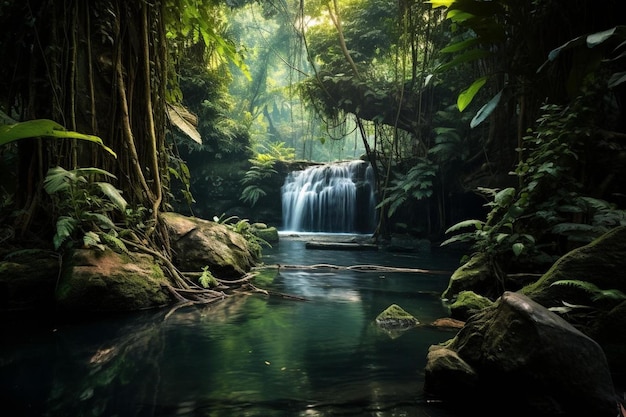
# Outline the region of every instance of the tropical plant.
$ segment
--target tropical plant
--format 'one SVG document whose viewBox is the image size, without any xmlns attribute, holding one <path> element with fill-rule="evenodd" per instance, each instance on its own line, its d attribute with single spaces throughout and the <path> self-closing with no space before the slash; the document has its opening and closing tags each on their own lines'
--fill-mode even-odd
<svg viewBox="0 0 626 417">
<path fill-rule="evenodd" d="M 94 143 L 99 145 L 110 154 L 116 157 L 116 153 L 104 144 L 101 138 L 95 136 L 67 130 L 60 124 L 48 119 L 38 119 L 16 123 L 0 125 L 0 146 L 22 139 L 42 137 L 46 138 L 69 139 L 76 139 Z"/>
<path fill-rule="evenodd" d="M 263 147 L 266 152 L 257 152 L 254 158 L 248 159 L 251 165 L 241 180 L 241 184 L 245 186 L 239 199 L 253 206 L 258 202 L 258 200 L 267 194 L 267 180 L 278 173 L 274 168 L 276 160 L 283 161 L 293 159 L 295 155 L 295 150 L 286 146 L 284 142 L 273 143 Z"/>
<path fill-rule="evenodd" d="M 595 123 L 599 109 L 591 107 L 588 103 L 595 102 L 595 95 L 591 92 L 581 97 L 568 106 L 546 105 L 542 108 L 544 113 L 537 121 L 537 126 L 532 133 L 524 137 L 524 147 L 520 150 L 525 156 L 513 173 L 518 177 L 519 187 L 508 187 L 503 190 L 479 188 L 491 200 L 486 204 L 490 209 L 486 221 L 476 220 L 465 220 L 450 227 L 446 233 L 456 233 L 471 227 L 472 231 L 455 234 L 441 244 L 446 245 L 457 242 L 471 243 L 474 250 L 487 254 L 504 270 L 512 259 L 517 262 L 545 259 L 545 255 L 556 257 L 573 246 L 587 243 L 614 227 L 626 224 L 626 212 L 602 199 L 591 197 L 591 192 L 597 192 L 597 188 L 591 180 L 581 175 L 581 167 L 588 166 L 596 156 L 589 145 L 590 140 L 597 129 Z M 563 238 L 567 241 L 566 245 L 558 244 Z"/>
<path fill-rule="evenodd" d="M 559 287 L 576 291 L 569 296 L 576 297 L 578 301 L 575 303 L 569 301 L 563 300 L 559 306 L 550 307 L 549 310 L 565 317 L 571 322 L 575 323 L 579 319 L 602 312 L 607 312 L 626 300 L 626 294 L 618 289 L 602 289 L 596 285 L 588 281 L 582 280 L 559 280 L 552 283 L 550 287 Z"/>
<path fill-rule="evenodd" d="M 388 206 L 387 211 L 387 216 L 391 217 L 402 205 L 411 200 L 421 200 L 430 197 L 433 193 L 433 183 L 436 173 L 437 166 L 425 158 L 421 158 L 404 174 L 399 172 L 395 174 L 395 178 L 391 180 L 391 184 L 386 190 L 386 196 L 377 206 L 378 209 Z"/>
<path fill-rule="evenodd" d="M 243 236 L 250 245 L 253 251 L 257 257 L 260 257 L 263 246 L 271 247 L 271 244 L 265 240 L 257 236 L 254 232 L 253 228 L 250 224 L 248 219 L 241 219 L 237 216 L 227 216 L 223 214 L 220 216 L 214 216 L 212 221 L 225 226 L 229 229 Z"/>
<path fill-rule="evenodd" d="M 198 281 L 202 287 L 207 288 L 216 287 L 220 284 L 219 283 L 215 277 L 213 275 L 209 269 L 208 266 L 206 266 L 202 268 L 202 272 L 199 278 L 198 277 Z"/>
<path fill-rule="evenodd" d="M 110 245 L 116 250 L 126 251 L 125 244 L 119 239 L 118 228 L 111 218 L 111 214 L 123 215 L 127 208 L 128 204 L 119 191 L 110 182 L 96 181 L 97 176 L 115 179 L 113 175 L 104 170 L 96 168 L 81 168 L 68 171 L 61 167 L 54 167 L 49 170 L 44 181 L 44 189 L 53 198 L 55 210 L 58 214 L 56 222 L 56 230 L 53 240 L 54 246 L 57 250 L 64 246 L 70 247 L 74 246 L 76 240 L 80 240 L 83 247 L 93 247 L 103 250 L 106 245 Z"/>
</svg>

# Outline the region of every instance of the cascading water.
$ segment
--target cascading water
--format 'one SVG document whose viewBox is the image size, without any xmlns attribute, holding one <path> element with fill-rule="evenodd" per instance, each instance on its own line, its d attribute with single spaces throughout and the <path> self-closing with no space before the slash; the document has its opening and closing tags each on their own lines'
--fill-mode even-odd
<svg viewBox="0 0 626 417">
<path fill-rule="evenodd" d="M 289 173 L 281 189 L 282 197 L 282 212 L 285 231 L 340 233 L 370 233 L 374 230 L 376 213 L 375 208 L 374 181 L 372 168 L 368 162 L 358 160 L 348 162 L 310 167 L 302 171 L 296 171 Z"/>
</svg>

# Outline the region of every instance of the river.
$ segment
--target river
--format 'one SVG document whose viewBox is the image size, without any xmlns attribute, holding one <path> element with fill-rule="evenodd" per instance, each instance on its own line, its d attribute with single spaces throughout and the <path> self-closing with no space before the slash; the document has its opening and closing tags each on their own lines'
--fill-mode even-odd
<svg viewBox="0 0 626 417">
<path fill-rule="evenodd" d="M 234 296 L 209 306 L 152 311 L 100 318 L 77 317 L 62 321 L 51 315 L 15 319 L 7 316 L 2 320 L 2 342 L 0 346 L 0 400 L 10 416 L 147 416 L 258 417 L 289 416 L 387 416 L 452 417 L 437 404 L 426 401 L 422 389 L 428 347 L 454 337 L 454 331 L 432 328 L 429 323 L 449 313 L 439 298 L 460 256 L 443 252 L 405 253 L 367 250 L 359 251 L 306 249 L 305 243 L 311 236 L 283 236 L 275 247 L 263 249 L 265 265 L 279 264 L 283 267 L 263 269 L 255 279 L 255 286 L 270 291 L 270 296 L 259 294 Z M 396 334 L 387 333 L 375 325 L 375 317 L 391 304 L 397 304 L 420 320 L 421 326 Z M 323 263 L 339 266 L 376 265 L 431 270 L 435 272 L 365 272 L 361 269 L 319 267 L 302 268 Z"/>
</svg>

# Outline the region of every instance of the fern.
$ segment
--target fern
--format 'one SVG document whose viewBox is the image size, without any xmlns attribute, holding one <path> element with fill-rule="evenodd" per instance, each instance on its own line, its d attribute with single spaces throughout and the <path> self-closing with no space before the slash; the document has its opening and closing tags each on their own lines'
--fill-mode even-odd
<svg viewBox="0 0 626 417">
<path fill-rule="evenodd" d="M 199 283 L 205 288 L 217 287 L 220 284 L 217 280 L 210 271 L 209 272 L 208 266 L 202 267 L 203 271 L 199 279 Z"/>
<path fill-rule="evenodd" d="M 102 240 L 106 243 L 108 247 L 112 248 L 115 252 L 121 253 L 130 254 L 130 252 L 122 240 L 118 236 L 116 232 L 112 230 L 110 233 L 100 233 L 99 235 Z"/>
<path fill-rule="evenodd" d="M 617 289 L 603 290 L 598 287 L 594 284 L 590 282 L 581 280 L 560 280 L 552 283 L 551 286 L 568 286 L 577 288 L 587 293 L 591 296 L 591 300 L 595 302 L 604 300 L 621 301 L 626 300 L 626 294 Z"/>
</svg>

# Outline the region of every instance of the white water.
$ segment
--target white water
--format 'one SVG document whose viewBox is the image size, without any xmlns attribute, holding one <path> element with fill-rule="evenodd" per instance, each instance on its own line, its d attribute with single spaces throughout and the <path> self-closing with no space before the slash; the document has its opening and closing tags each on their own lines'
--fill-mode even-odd
<svg viewBox="0 0 626 417">
<path fill-rule="evenodd" d="M 375 226 L 375 205 L 374 184 L 372 168 L 367 162 L 357 160 L 342 163 L 309 167 L 302 171 L 294 171 L 288 175 L 282 188 L 282 212 L 285 231 L 343 233 L 372 233 Z"/>
</svg>

